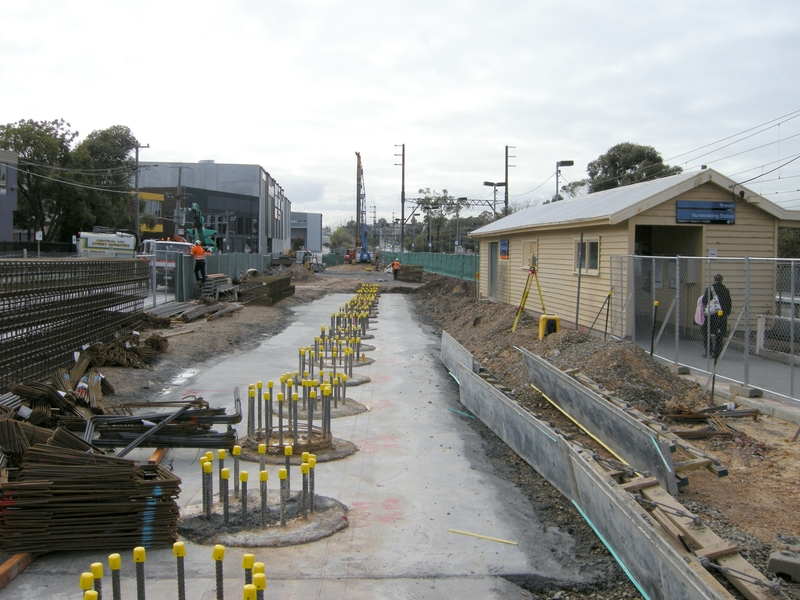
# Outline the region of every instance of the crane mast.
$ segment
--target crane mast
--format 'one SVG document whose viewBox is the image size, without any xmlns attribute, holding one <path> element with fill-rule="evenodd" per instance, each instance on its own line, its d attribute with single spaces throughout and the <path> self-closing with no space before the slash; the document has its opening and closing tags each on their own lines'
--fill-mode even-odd
<svg viewBox="0 0 800 600">
<path fill-rule="evenodd" d="M 357 234 L 360 239 L 361 248 L 356 250 L 356 260 L 359 262 L 371 262 L 371 257 L 368 247 L 368 242 L 366 218 L 366 197 L 363 170 L 360 153 L 356 151 L 357 163 L 356 186 L 356 226 Z"/>
</svg>

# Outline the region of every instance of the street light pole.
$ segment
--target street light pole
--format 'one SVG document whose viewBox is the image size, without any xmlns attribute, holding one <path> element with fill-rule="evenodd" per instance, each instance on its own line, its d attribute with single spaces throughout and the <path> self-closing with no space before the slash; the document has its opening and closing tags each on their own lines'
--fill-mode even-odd
<svg viewBox="0 0 800 600">
<path fill-rule="evenodd" d="M 139 148 L 150 148 L 150 145 L 142 146 L 137 141 L 135 148 L 135 161 L 136 165 L 135 172 L 135 219 L 134 230 L 136 234 L 136 243 L 139 244 L 140 240 L 140 226 L 139 222 L 140 218 L 139 201 Z"/>
<path fill-rule="evenodd" d="M 495 218 L 497 217 L 496 206 L 496 201 L 497 187 L 506 187 L 506 182 L 493 182 L 485 181 L 482 185 L 493 187 L 494 198 L 493 203 L 493 211 Z M 507 204 L 506 206 L 506 213 L 507 211 Z"/>
<path fill-rule="evenodd" d="M 556 166 L 556 193 L 554 201 L 559 201 L 559 187 L 558 183 L 560 171 L 560 167 L 574 166 L 574 160 L 563 160 L 561 161 L 557 161 Z"/>
</svg>

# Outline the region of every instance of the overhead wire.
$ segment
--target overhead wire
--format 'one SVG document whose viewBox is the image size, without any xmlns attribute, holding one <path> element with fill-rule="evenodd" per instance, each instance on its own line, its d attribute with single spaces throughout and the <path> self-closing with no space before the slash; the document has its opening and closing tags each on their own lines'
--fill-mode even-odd
<svg viewBox="0 0 800 600">
<path fill-rule="evenodd" d="M 75 182 L 49 177 L 45 175 L 35 173 L 25 170 L 17 168 L 16 169 L 18 173 L 23 173 L 32 176 L 79 188 L 99 191 L 111 193 L 130 195 L 134 194 L 134 190 L 130 190 L 125 191 L 86 185 Z"/>
</svg>

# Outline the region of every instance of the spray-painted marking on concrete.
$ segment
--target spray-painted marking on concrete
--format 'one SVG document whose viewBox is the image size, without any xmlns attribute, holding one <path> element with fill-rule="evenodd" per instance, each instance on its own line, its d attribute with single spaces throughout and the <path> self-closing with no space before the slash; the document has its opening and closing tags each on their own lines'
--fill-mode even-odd
<svg viewBox="0 0 800 600">
<path fill-rule="evenodd" d="M 350 503 L 349 517 L 348 515 L 350 526 L 358 528 L 368 527 L 375 523 L 393 523 L 404 519 L 404 512 L 402 509 L 402 504 L 399 498 L 388 498 L 378 502 L 364 502 L 358 501 Z"/>
<path fill-rule="evenodd" d="M 366 440 L 360 449 L 361 452 L 370 453 L 381 452 L 389 450 L 394 450 L 400 448 L 400 444 L 396 440 L 395 436 L 388 436 L 376 439 L 372 438 Z"/>
</svg>

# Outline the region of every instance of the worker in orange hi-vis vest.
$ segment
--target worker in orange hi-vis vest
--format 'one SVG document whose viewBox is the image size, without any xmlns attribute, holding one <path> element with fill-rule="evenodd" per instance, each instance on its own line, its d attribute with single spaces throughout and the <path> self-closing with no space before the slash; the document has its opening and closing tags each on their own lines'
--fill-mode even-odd
<svg viewBox="0 0 800 600">
<path fill-rule="evenodd" d="M 399 258 L 395 258 L 395 259 L 392 264 L 392 268 L 393 272 L 394 280 L 397 280 L 400 266 Z"/>
<path fill-rule="evenodd" d="M 198 239 L 195 243 L 191 250 L 191 254 L 194 258 L 195 264 L 194 273 L 197 282 L 205 283 L 207 277 L 206 272 L 206 261 L 205 259 L 206 253 Z"/>
</svg>

